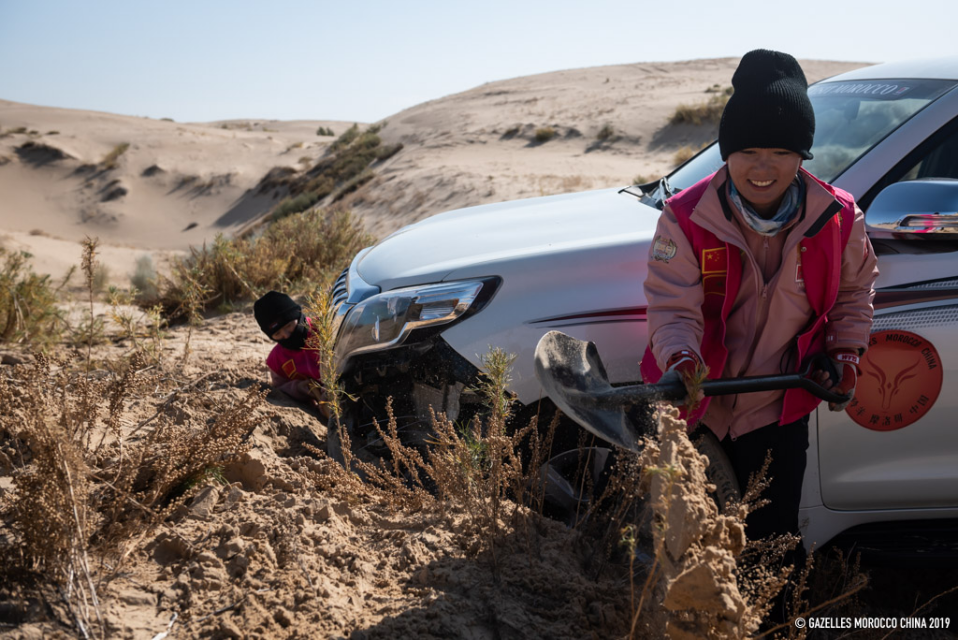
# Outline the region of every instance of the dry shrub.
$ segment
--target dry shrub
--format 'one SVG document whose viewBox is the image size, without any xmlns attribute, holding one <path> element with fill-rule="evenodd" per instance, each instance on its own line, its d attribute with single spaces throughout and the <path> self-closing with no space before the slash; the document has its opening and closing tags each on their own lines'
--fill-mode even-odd
<svg viewBox="0 0 958 640">
<path fill-rule="evenodd" d="M 687 145 L 679 148 L 675 153 L 673 157 L 673 162 L 676 167 L 684 163 L 693 157 L 698 152 L 692 147 Z"/>
<path fill-rule="evenodd" d="M 52 611 L 64 623 L 73 624 L 83 636 L 105 636 L 92 627 L 100 612 L 97 591 L 104 581 L 117 573 L 126 557 L 188 496 L 192 481 L 214 473 L 244 452 L 265 393 L 252 386 L 240 400 L 210 401 L 216 417 L 206 425 L 172 417 L 167 410 L 177 392 L 158 399 L 156 392 L 170 376 L 136 356 L 127 361 L 113 363 L 115 370 L 89 373 L 79 362 L 57 360 L 39 355 L 33 364 L 5 367 L 0 382 L 0 437 L 7 452 L 0 459 L 13 481 L 13 490 L 2 495 L 0 514 L 0 595 L 14 595 L 13 589 L 38 589 L 45 599 L 53 595 L 43 590 L 53 587 L 67 611 Z M 155 415 L 131 429 L 120 420 L 126 404 L 151 401 L 158 405 Z M 88 558 L 92 557 L 101 560 L 94 567 Z"/>
<path fill-rule="evenodd" d="M 512 358 L 496 348 L 483 357 L 484 377 L 478 389 L 485 399 L 486 415 L 477 417 L 465 424 L 457 424 L 443 415 L 433 414 L 432 431 L 426 438 L 426 443 L 407 444 L 400 435 L 390 400 L 387 404 L 388 419 L 386 425 L 375 425 L 390 455 L 376 464 L 358 461 L 354 463 L 372 485 L 381 488 L 397 507 L 415 510 L 433 508 L 453 520 L 463 519 L 455 528 L 471 539 L 470 549 L 474 553 L 493 548 L 510 522 L 515 525 L 531 514 L 523 506 L 534 493 L 539 466 L 545 459 L 543 440 L 538 436 L 536 419 L 516 430 L 507 429 L 513 400 L 506 390 Z"/>
<path fill-rule="evenodd" d="M 615 130 L 613 126 L 609 123 L 605 123 L 597 133 L 596 139 L 601 142 L 609 141 L 615 137 Z"/>
<path fill-rule="evenodd" d="M 26 343 L 37 349 L 45 350 L 53 346 L 61 337 L 64 326 L 63 315 L 56 305 L 57 290 L 53 286 L 49 275 L 37 275 L 28 264 L 29 254 L 22 252 L 10 252 L 0 247 L 0 343 Z"/>
<path fill-rule="evenodd" d="M 187 318 L 192 311 L 204 311 L 217 306 L 227 309 L 239 302 L 255 299 L 270 289 L 290 291 L 312 291 L 318 283 L 326 282 L 331 274 L 338 274 L 359 250 L 372 243 L 374 239 L 365 232 L 362 223 L 347 210 L 311 210 L 301 215 L 288 217 L 273 223 L 258 237 L 225 238 L 221 234 L 209 245 L 191 249 L 191 256 L 173 263 L 171 277 L 161 280 L 158 300 L 142 299 L 141 304 L 159 303 L 168 318 Z"/>
<path fill-rule="evenodd" d="M 133 533 L 140 536 L 161 521 L 182 498 L 186 490 L 196 487 L 200 480 L 221 478 L 223 468 L 249 449 L 247 439 L 259 419 L 254 410 L 264 401 L 265 393 L 251 386 L 239 401 L 228 401 L 216 408 L 212 424 L 199 426 L 175 421 L 165 413 L 159 415 L 144 439 L 128 444 L 124 456 L 101 469 L 97 478 L 109 483 L 97 507 L 106 516 L 101 534 L 106 541 L 128 540 Z M 114 455 L 123 443 L 119 439 L 113 450 Z"/>
<path fill-rule="evenodd" d="M 145 254 L 137 258 L 136 263 L 135 271 L 130 277 L 131 287 L 135 288 L 137 293 L 133 297 L 134 299 L 155 300 L 158 293 L 158 276 L 151 255 Z"/>
<path fill-rule="evenodd" d="M 706 142 L 696 146 L 687 145 L 679 148 L 673 156 L 673 161 L 676 167 L 684 163 L 696 155 L 700 151 L 709 145 L 711 142 Z"/>
<path fill-rule="evenodd" d="M 130 144 L 126 142 L 118 144 L 101 159 L 100 164 L 104 170 L 111 170 L 117 167 L 118 160 L 129 148 Z"/>
<path fill-rule="evenodd" d="M 554 138 L 557 134 L 555 128 L 548 126 L 546 127 L 537 128 L 534 135 L 534 140 L 538 143 L 544 143 Z"/>
<path fill-rule="evenodd" d="M 96 251 L 99 242 L 98 238 L 91 238 L 87 236 L 82 242 L 81 271 L 84 276 L 88 295 L 89 313 L 84 322 L 72 332 L 72 343 L 76 345 L 87 344 L 87 368 L 90 368 L 92 346 L 104 340 L 104 327 L 103 322 L 95 317 L 94 310 L 94 300 L 97 284 L 97 273 L 101 271 L 101 266 L 96 257 Z"/>
<path fill-rule="evenodd" d="M 353 125 L 330 145 L 328 154 L 322 158 L 310 169 L 297 176 L 292 168 L 272 170 L 261 182 L 258 188 L 258 193 L 264 193 L 276 187 L 287 187 L 289 195 L 276 205 L 269 215 L 271 220 L 279 220 L 291 215 L 305 211 L 332 194 L 333 202 L 368 183 L 374 175 L 369 167 L 374 163 L 385 161 L 393 156 L 403 148 L 402 144 L 383 145 L 379 133 L 386 124 L 382 123 L 360 132 L 358 125 Z"/>
<path fill-rule="evenodd" d="M 307 297 L 306 312 L 313 322 L 312 332 L 307 343 L 307 348 L 318 351 L 320 368 L 320 379 L 317 384 L 311 387 L 311 392 L 324 413 L 328 416 L 327 425 L 327 451 L 333 451 L 333 457 L 347 469 L 351 468 L 351 445 L 349 436 L 341 420 L 343 402 L 347 397 L 340 379 L 335 369 L 335 343 L 338 327 L 335 304 L 333 300 L 333 288 L 335 273 L 333 272 Z M 330 440 L 334 446 L 329 446 Z"/>
<path fill-rule="evenodd" d="M 696 126 L 704 124 L 719 124 L 725 106 L 731 94 L 723 92 L 712 96 L 708 100 L 689 105 L 682 103 L 677 106 L 670 120 L 670 124 L 674 125 L 683 124 L 690 124 Z"/>
</svg>

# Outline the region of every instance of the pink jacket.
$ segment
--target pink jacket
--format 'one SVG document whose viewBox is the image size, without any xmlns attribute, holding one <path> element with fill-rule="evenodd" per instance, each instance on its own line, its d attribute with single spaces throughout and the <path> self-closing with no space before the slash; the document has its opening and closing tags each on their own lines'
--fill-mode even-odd
<svg viewBox="0 0 958 640">
<path fill-rule="evenodd" d="M 793 373 L 810 355 L 832 348 L 866 349 L 871 322 L 877 261 L 864 229 L 864 217 L 849 194 L 821 182 L 803 170 L 807 194 L 802 212 L 777 235 L 768 237 L 753 232 L 725 196 L 727 173 L 724 169 L 670 199 L 660 217 L 644 289 L 648 300 L 649 348 L 641 366 L 644 380 L 656 382 L 670 355 L 682 349 L 694 349 L 710 367 L 710 378 Z M 811 412 L 819 402 L 804 390 L 720 396 L 706 401 L 690 422 L 700 417 L 721 439 L 729 433 L 733 438 L 768 424 L 791 422 Z"/>
<path fill-rule="evenodd" d="M 321 377 L 319 351 L 307 347 L 300 350 L 290 350 L 276 343 L 267 358 L 266 363 L 271 372 L 271 386 L 286 393 L 298 400 L 305 400 L 310 397 L 297 382 L 309 379 L 319 381 Z M 311 331 L 311 321 L 307 320 Z"/>
</svg>

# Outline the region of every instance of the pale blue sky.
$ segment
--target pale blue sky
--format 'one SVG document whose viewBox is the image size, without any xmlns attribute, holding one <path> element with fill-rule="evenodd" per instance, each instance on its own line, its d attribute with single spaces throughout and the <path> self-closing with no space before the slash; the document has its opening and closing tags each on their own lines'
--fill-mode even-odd
<svg viewBox="0 0 958 640">
<path fill-rule="evenodd" d="M 240 118 L 317 119 L 376 121 L 416 104 L 471 88 L 485 82 L 563 69 L 625 63 L 739 56 L 756 47 L 776 48 L 802 58 L 875 62 L 958 54 L 954 31 L 958 10 L 956 0 L 821 0 L 746 2 L 734 0 L 601 1 L 577 2 L 562 0 L 330 1 L 164 0 L 0 0 L 0 98 L 22 102 L 188 121 Z"/>
</svg>

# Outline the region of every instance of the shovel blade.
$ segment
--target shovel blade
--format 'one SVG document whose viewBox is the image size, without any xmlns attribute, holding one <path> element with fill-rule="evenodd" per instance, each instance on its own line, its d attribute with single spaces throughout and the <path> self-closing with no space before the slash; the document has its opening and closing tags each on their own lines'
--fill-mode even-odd
<svg viewBox="0 0 958 640">
<path fill-rule="evenodd" d="M 579 340 L 557 331 L 550 331 L 541 338 L 535 351 L 535 366 L 536 374 L 545 392 L 562 412 L 588 431 L 608 442 L 635 451 L 640 451 L 639 440 L 641 436 L 628 418 L 626 412 L 629 406 L 616 397 L 594 343 Z M 609 398 L 609 402 L 596 401 L 597 398 Z"/>
</svg>

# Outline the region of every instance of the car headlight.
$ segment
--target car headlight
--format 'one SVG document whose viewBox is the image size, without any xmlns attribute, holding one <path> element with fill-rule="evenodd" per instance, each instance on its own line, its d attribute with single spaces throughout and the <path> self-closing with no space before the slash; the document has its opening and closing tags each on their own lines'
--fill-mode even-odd
<svg viewBox="0 0 958 640">
<path fill-rule="evenodd" d="M 347 359 L 360 354 L 399 346 L 414 332 L 420 333 L 455 322 L 478 311 L 491 297 L 500 282 L 498 278 L 479 279 L 410 287 L 388 291 L 363 300 L 350 310 L 342 322 L 335 350 L 337 370 L 341 371 Z"/>
</svg>

